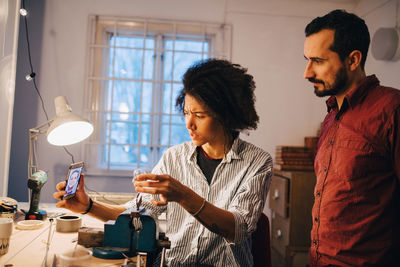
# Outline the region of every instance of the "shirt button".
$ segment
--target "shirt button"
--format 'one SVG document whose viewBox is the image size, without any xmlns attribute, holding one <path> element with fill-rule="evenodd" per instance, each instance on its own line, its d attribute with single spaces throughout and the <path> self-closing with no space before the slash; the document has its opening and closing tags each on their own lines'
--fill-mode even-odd
<svg viewBox="0 0 400 267">
<path fill-rule="evenodd" d="M 324 166 L 323 171 L 326 172 L 327 170 L 326 166 L 325 168 Z"/>
<path fill-rule="evenodd" d="M 316 196 L 320 197 L 318 196 L 320 196 L 320 192 L 318 191 L 316 194 Z"/>
<path fill-rule="evenodd" d="M 330 144 L 332 147 L 333 143 L 333 140 L 330 140 L 329 142 L 329 146 Z"/>
<path fill-rule="evenodd" d="M 316 245 L 317 245 L 317 241 L 315 240 L 313 240 L 313 244 Z"/>
<path fill-rule="evenodd" d="M 316 218 L 318 217 L 314 218 L 315 222 L 318 222 L 318 218 Z"/>
</svg>

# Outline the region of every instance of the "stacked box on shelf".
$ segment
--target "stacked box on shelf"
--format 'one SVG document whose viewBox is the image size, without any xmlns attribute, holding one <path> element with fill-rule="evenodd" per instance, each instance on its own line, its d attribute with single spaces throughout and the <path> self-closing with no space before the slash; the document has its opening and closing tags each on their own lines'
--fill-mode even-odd
<svg viewBox="0 0 400 267">
<path fill-rule="evenodd" d="M 274 168 L 278 170 L 313 170 L 313 156 L 312 152 L 309 147 L 297 146 L 276 146 L 276 153 L 274 165 Z"/>
</svg>

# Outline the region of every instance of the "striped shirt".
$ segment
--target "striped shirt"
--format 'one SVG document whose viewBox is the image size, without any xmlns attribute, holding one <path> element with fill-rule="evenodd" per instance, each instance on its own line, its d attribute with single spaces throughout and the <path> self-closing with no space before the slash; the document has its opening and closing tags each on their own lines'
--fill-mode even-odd
<svg viewBox="0 0 400 267">
<path fill-rule="evenodd" d="M 209 202 L 218 207 L 229 211 L 234 215 L 235 223 L 235 237 L 234 242 L 230 242 L 225 238 L 210 231 L 206 228 L 176 202 L 169 202 L 165 207 L 155 207 L 148 200 L 151 195 L 143 196 L 142 206 L 156 213 L 167 212 L 167 224 L 166 235 L 171 242 L 171 248 L 166 251 L 166 262 L 171 266 L 253 266 L 253 261 L 251 251 L 251 234 L 256 228 L 258 218 L 264 207 L 272 173 L 272 158 L 267 152 L 249 143 L 237 138 L 234 142 L 231 149 L 215 170 L 210 185 L 197 163 L 196 147 L 191 141 L 169 148 L 152 171 L 155 174 L 168 174 L 193 190 Z M 135 201 L 126 202 L 126 208 L 135 208 Z"/>
</svg>

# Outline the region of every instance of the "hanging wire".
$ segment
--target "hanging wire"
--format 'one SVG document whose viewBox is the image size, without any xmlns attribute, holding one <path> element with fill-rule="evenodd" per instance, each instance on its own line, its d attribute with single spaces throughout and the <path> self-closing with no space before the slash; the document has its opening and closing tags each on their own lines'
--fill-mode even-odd
<svg viewBox="0 0 400 267">
<path fill-rule="evenodd" d="M 28 24 L 27 20 L 27 16 L 22 16 L 24 17 L 25 33 L 27 45 L 28 55 L 29 64 L 30 68 L 30 74 L 26 76 L 29 77 L 33 81 L 34 87 L 40 99 L 41 103 L 42 109 L 45 115 L 47 121 L 49 121 L 49 118 L 45 107 L 44 102 L 36 83 L 36 74 L 34 70 L 32 62 L 30 45 L 29 36 Z M 64 146 L 63 147 L 65 151 L 71 158 L 72 163 L 75 163 L 74 157 L 72 153 Z M 22 0 L 22 8 L 26 10 L 25 4 L 25 0 Z"/>
<path fill-rule="evenodd" d="M 33 65 L 32 63 L 30 47 L 29 34 L 28 27 L 27 16 L 22 16 L 24 17 L 25 31 L 26 39 L 27 43 L 28 57 L 30 68 L 30 72 L 29 76 L 31 77 L 33 81 L 34 87 L 40 99 L 43 111 L 44 111 L 47 121 L 49 120 L 47 112 L 45 108 L 43 99 L 38 89 L 36 82 L 36 74 L 33 69 Z M 22 0 L 22 8 L 26 10 L 25 4 L 25 0 Z"/>
<path fill-rule="evenodd" d="M 64 146 L 63 147 L 63 148 L 65 151 L 71 158 L 72 163 L 75 163 L 74 157 L 72 153 Z"/>
</svg>

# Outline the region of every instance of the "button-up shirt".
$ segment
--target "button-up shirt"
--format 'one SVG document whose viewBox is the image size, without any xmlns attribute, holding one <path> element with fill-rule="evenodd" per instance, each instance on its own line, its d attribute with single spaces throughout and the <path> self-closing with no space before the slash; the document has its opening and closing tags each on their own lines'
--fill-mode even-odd
<svg viewBox="0 0 400 267">
<path fill-rule="evenodd" d="M 232 212 L 235 220 L 235 239 L 232 243 L 221 236 L 210 231 L 206 228 L 176 202 L 170 202 L 162 209 L 152 206 L 147 199 L 142 202 L 143 207 L 158 213 L 167 208 L 167 223 L 166 236 L 171 240 L 171 248 L 166 251 L 166 257 L 168 266 L 252 266 L 253 262 L 251 251 L 251 234 L 256 228 L 258 218 L 264 207 L 272 172 L 272 158 L 268 153 L 253 145 L 238 138 L 234 141 L 231 149 L 217 167 L 210 184 L 207 180 L 197 163 L 196 147 L 190 141 L 171 148 L 166 151 L 151 173 L 158 174 L 168 174 L 193 190 L 198 194 L 217 207 Z M 126 204 L 127 208 L 134 208 L 135 200 Z"/>
<path fill-rule="evenodd" d="M 317 180 L 314 192 L 315 202 L 312 210 L 313 224 L 311 235 L 310 266 L 400 266 L 400 194 L 399 190 L 400 170 L 400 91 L 396 89 L 380 86 L 377 78 L 373 75 L 365 78 L 360 85 L 345 96 L 341 109 L 339 111 L 335 96 L 327 100 L 328 113 L 322 125 L 320 138 L 315 163 L 315 169 Z"/>
</svg>

